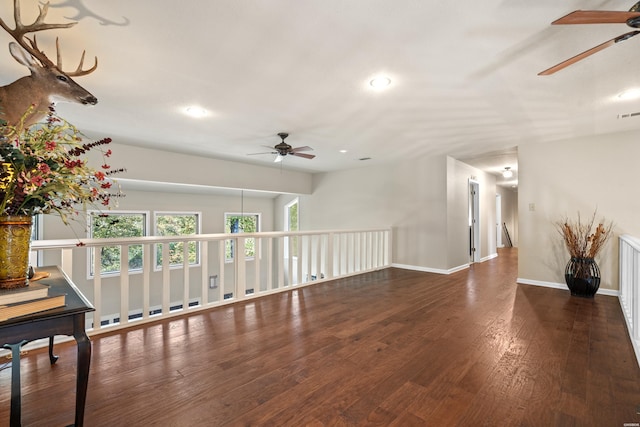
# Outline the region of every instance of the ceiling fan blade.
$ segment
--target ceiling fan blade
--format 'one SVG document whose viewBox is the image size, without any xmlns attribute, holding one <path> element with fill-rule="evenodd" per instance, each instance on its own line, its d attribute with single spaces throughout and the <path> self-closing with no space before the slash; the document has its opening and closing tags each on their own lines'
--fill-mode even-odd
<svg viewBox="0 0 640 427">
<path fill-rule="evenodd" d="M 290 153 L 294 153 L 304 151 L 313 151 L 312 147 L 304 146 L 302 147 L 297 147 L 290 150 Z"/>
<path fill-rule="evenodd" d="M 288 154 L 295 156 L 304 158 L 308 159 L 312 159 L 317 156 L 313 155 L 304 153 L 295 152 L 291 152 Z"/>
<path fill-rule="evenodd" d="M 277 152 L 273 151 L 269 152 L 265 152 L 255 153 L 249 153 L 246 155 L 258 155 L 273 154 L 277 154 Z"/>
<path fill-rule="evenodd" d="M 550 23 L 553 25 L 589 24 L 618 23 L 626 23 L 630 18 L 640 17 L 640 12 L 610 11 L 577 10 L 576 10 Z"/>
<path fill-rule="evenodd" d="M 549 75 L 561 70 L 581 60 L 606 48 L 611 46 L 616 43 L 626 40 L 640 33 L 640 31 L 636 30 L 622 35 L 610 40 L 590 49 L 579 54 L 556 65 L 541 72 L 537 75 Z"/>
<path fill-rule="evenodd" d="M 278 154 L 274 160 L 275 163 L 283 162 L 282 161 L 284 158 L 284 156 L 283 156 L 279 154 Z"/>
</svg>

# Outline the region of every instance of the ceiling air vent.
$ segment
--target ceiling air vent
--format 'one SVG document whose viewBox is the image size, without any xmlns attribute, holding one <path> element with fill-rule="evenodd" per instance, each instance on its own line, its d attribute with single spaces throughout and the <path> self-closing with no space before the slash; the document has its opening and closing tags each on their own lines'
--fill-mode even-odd
<svg viewBox="0 0 640 427">
<path fill-rule="evenodd" d="M 629 118 L 633 117 L 640 116 L 640 112 L 633 112 L 635 113 L 618 114 L 617 118 L 620 119 Z"/>
</svg>

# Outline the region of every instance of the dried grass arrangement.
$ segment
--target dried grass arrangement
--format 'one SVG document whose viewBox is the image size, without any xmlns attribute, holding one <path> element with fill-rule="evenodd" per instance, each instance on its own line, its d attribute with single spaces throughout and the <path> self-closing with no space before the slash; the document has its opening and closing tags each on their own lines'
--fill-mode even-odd
<svg viewBox="0 0 640 427">
<path fill-rule="evenodd" d="M 602 218 L 600 221 L 596 222 L 596 210 L 588 220 L 582 222 L 579 212 L 576 220 L 572 221 L 565 217 L 563 220 L 557 222 L 556 226 L 563 239 L 566 246 L 572 258 L 591 259 L 595 258 L 604 246 L 612 234 L 613 223 Z"/>
</svg>

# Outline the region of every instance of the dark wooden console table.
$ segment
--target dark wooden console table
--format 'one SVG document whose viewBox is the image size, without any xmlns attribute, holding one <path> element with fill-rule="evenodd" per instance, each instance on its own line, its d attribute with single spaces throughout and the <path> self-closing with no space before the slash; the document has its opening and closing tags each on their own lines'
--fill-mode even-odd
<svg viewBox="0 0 640 427">
<path fill-rule="evenodd" d="M 91 343 L 85 331 L 85 316 L 87 312 L 94 311 L 94 307 L 82 294 L 66 275 L 58 267 L 40 267 L 38 272 L 50 272 L 51 276 L 38 282 L 50 285 L 50 295 L 57 294 L 66 294 L 65 306 L 8 320 L 0 323 L 0 346 L 10 349 L 12 354 L 11 408 L 10 423 L 12 427 L 21 425 L 20 349 L 23 344 L 39 339 L 49 338 L 49 355 L 51 364 L 55 363 L 58 357 L 53 354 L 53 336 L 58 335 L 73 336 L 77 343 L 77 368 L 76 391 L 75 426 L 82 426 L 83 422 L 91 355 Z"/>
</svg>

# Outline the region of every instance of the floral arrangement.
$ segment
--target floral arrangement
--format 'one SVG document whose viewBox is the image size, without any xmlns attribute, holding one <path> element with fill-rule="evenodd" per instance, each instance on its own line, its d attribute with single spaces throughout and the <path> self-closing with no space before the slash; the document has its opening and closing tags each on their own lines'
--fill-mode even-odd
<svg viewBox="0 0 640 427">
<path fill-rule="evenodd" d="M 596 213 L 595 211 L 588 221 L 582 222 L 578 212 L 577 220 L 571 221 L 566 218 L 556 223 L 556 227 L 563 238 L 565 244 L 572 258 L 587 258 L 592 259 L 596 257 L 612 234 L 613 222 L 607 222 L 603 219 L 596 223 Z"/>
<path fill-rule="evenodd" d="M 19 124 L 14 127 L 4 123 L 0 130 L 0 215 L 19 215 L 32 216 L 36 214 L 58 214 L 66 225 L 71 217 L 79 213 L 77 208 L 80 204 L 85 208 L 89 205 L 109 206 L 114 198 L 120 195 L 119 189 L 115 194 L 113 188 L 114 182 L 109 176 L 124 169 L 112 169 L 107 160 L 112 151 L 106 147 L 111 141 L 110 137 L 94 142 L 84 142 L 84 137 L 74 126 L 57 116 L 51 107 L 45 123 L 24 127 L 24 120 L 32 111 L 33 107 L 28 110 Z M 99 169 L 89 167 L 85 154 L 92 150 L 100 150 L 103 161 Z"/>
</svg>

